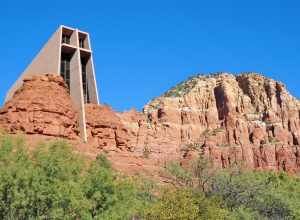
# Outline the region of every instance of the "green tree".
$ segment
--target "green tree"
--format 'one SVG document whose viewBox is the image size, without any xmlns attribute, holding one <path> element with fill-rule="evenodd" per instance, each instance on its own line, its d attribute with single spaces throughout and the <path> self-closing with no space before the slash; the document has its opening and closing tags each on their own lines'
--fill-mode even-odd
<svg viewBox="0 0 300 220">
<path fill-rule="evenodd" d="M 157 219 L 164 220 L 189 220 L 200 219 L 196 217 L 198 213 L 198 208 L 196 204 L 196 200 L 192 197 L 191 192 L 186 191 L 182 190 L 178 190 L 176 191 L 167 191 L 163 192 L 158 202 L 157 202 L 152 205 L 146 210 L 144 215 L 146 220 L 153 220 Z"/>
<path fill-rule="evenodd" d="M 200 192 L 204 193 L 204 200 L 201 196 L 195 199 L 201 204 L 213 201 L 218 201 L 219 207 L 223 207 L 230 212 L 230 219 L 300 219 L 300 182 L 299 178 L 289 176 L 284 173 L 279 173 L 250 171 L 239 165 L 232 166 L 229 170 L 218 171 L 204 158 L 200 157 L 192 162 L 190 167 L 184 168 L 177 164 L 172 163 L 167 167 L 167 171 L 175 181 L 176 185 L 180 190 L 182 187 L 193 191 L 195 195 Z M 206 210 L 214 210 L 215 208 Z"/>
<path fill-rule="evenodd" d="M 57 141 L 41 144 L 32 151 L 28 151 L 26 144 L 22 138 L 11 138 L 4 134 L 0 134 L 0 219 L 72 219 L 131 220 L 134 216 L 147 220 L 157 220 L 232 219 L 243 220 L 258 219 L 300 219 L 300 182 L 299 178 L 280 173 L 249 171 L 238 168 L 217 172 L 207 160 L 200 158 L 192 163 L 190 167 L 184 168 L 177 163 L 169 163 L 165 169 L 174 181 L 174 186 L 168 186 L 161 189 L 155 186 L 154 181 L 145 181 L 140 178 L 129 178 L 114 171 L 110 163 L 104 155 L 99 155 L 95 161 L 89 161 L 72 151 L 72 147 L 63 141 Z"/>
<path fill-rule="evenodd" d="M 138 192 L 136 188 L 130 180 L 126 178 L 120 178 L 120 176 L 114 173 L 112 169 L 109 161 L 101 154 L 91 165 L 87 172 L 87 175 L 83 183 L 84 191 L 87 198 L 91 203 L 91 214 L 94 219 L 128 219 L 133 216 L 140 211 L 142 202 L 138 196 Z"/>
<path fill-rule="evenodd" d="M 163 191 L 157 202 L 149 206 L 146 210 L 144 216 L 145 220 L 197 220 L 218 220 L 225 219 L 229 217 L 229 213 L 225 210 L 221 208 L 216 200 L 211 200 L 206 198 L 202 193 L 194 192 L 188 189 L 178 189 L 174 190 L 168 189 Z"/>
<path fill-rule="evenodd" d="M 89 163 L 77 154 L 72 151 L 71 147 L 66 142 L 58 141 L 42 144 L 29 154 L 24 142 L 20 139 L 15 140 L 5 136 L 0 139 L 0 219 L 114 219 L 129 219 L 140 211 L 143 205 L 137 190 L 132 181 L 114 172 L 108 160 L 102 155 L 97 158 L 94 162 Z"/>
<path fill-rule="evenodd" d="M 215 177 L 211 187 L 210 196 L 220 197 L 226 207 L 233 212 L 237 213 L 237 210 L 243 210 L 249 213 L 252 211 L 253 216 L 260 216 L 260 219 L 299 219 L 300 213 L 299 214 L 300 206 L 300 188 L 299 179 L 285 175 L 287 174 L 279 174 L 268 172 L 260 172 L 247 171 L 235 173 L 229 172 L 224 172 Z"/>
</svg>

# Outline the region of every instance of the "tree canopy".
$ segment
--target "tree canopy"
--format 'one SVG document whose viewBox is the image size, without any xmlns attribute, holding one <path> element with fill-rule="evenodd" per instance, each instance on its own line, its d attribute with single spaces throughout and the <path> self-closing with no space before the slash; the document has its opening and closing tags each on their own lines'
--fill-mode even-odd
<svg viewBox="0 0 300 220">
<path fill-rule="evenodd" d="M 226 170 L 215 170 L 208 161 L 201 157 L 197 160 L 192 162 L 190 167 L 184 168 L 175 162 L 170 163 L 165 170 L 174 181 L 172 186 L 160 186 L 154 182 L 140 178 L 127 177 L 114 171 L 110 163 L 102 153 L 93 162 L 72 151 L 72 147 L 64 141 L 53 141 L 41 144 L 30 152 L 24 141 L 20 138 L 12 138 L 4 134 L 0 139 L 0 219 L 76 219 L 143 220 L 177 220 L 256 219 L 300 219 L 300 182 L 299 178 L 280 173 L 250 171 L 238 168 Z"/>
</svg>

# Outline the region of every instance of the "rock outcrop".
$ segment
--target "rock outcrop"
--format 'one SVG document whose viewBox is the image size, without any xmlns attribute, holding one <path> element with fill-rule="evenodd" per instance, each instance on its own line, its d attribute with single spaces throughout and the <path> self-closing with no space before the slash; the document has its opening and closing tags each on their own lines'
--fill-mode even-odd
<svg viewBox="0 0 300 220">
<path fill-rule="evenodd" d="M 23 85 L 15 94 L 12 100 L 8 101 L 0 111 L 0 127 L 11 133 L 37 134 L 72 139 L 78 138 L 77 118 L 77 114 L 72 104 L 66 85 L 61 77 L 53 75 L 44 75 L 40 76 L 36 76 L 31 78 L 25 79 Z"/>
<path fill-rule="evenodd" d="M 130 134 L 128 130 L 122 123 L 120 119 L 116 113 L 108 106 L 99 105 L 91 104 L 86 104 L 85 108 L 86 110 L 86 118 L 88 138 L 88 143 L 93 146 L 97 146 L 98 149 L 106 151 L 129 151 L 131 148 L 129 141 L 130 141 Z"/>
<path fill-rule="evenodd" d="M 197 155 L 203 155 L 211 159 L 216 167 L 225 168 L 235 164 L 242 164 L 252 169 L 282 171 L 293 173 L 300 172 L 300 101 L 290 95 L 283 84 L 255 73 L 236 75 L 223 73 L 205 76 L 200 75 L 193 77 L 171 89 L 162 96 L 154 99 L 145 106 L 143 112 L 131 111 L 122 113 L 113 111 L 110 107 L 91 104 L 86 104 L 88 143 L 84 147 L 95 153 L 105 152 L 110 157 L 117 168 L 121 170 L 138 172 L 142 170 L 149 173 L 153 171 L 157 173 L 169 160 L 176 160 L 185 165 Z M 11 101 L 7 103 L 0 111 L 0 126 L 13 133 L 22 131 L 28 134 L 37 134 L 79 139 L 77 127 L 77 117 L 65 86 L 61 78 L 48 75 L 27 80 Z"/>
<path fill-rule="evenodd" d="M 207 76 L 197 76 L 174 87 L 163 96 L 155 99 L 145 106 L 144 112 L 147 116 L 150 127 L 154 127 L 149 134 L 156 130 L 164 130 L 164 136 L 178 143 L 176 152 L 182 151 L 183 162 L 190 159 L 191 151 L 196 151 L 209 157 L 216 166 L 225 168 L 235 163 L 243 163 L 248 167 L 255 169 L 274 170 L 281 170 L 289 172 L 298 172 L 300 167 L 299 145 L 300 141 L 300 101 L 290 95 L 283 84 L 255 73 L 238 75 L 239 76 L 224 73 Z M 156 137 L 149 135 L 150 141 L 155 143 Z"/>
</svg>

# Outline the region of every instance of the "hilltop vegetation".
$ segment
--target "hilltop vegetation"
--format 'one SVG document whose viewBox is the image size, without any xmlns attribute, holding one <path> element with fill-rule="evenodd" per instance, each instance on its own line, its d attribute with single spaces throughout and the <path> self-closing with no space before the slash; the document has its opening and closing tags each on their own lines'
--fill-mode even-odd
<svg viewBox="0 0 300 220">
<path fill-rule="evenodd" d="M 217 171 L 203 157 L 192 163 L 190 167 L 184 169 L 175 162 L 167 165 L 165 170 L 174 184 L 167 186 L 160 186 L 153 182 L 139 177 L 127 177 L 115 172 L 104 155 L 99 155 L 96 160 L 92 162 L 73 152 L 71 146 L 62 141 L 55 141 L 41 144 L 29 153 L 25 142 L 20 138 L 13 138 L 2 134 L 0 144 L 0 219 L 121 219 L 142 219 L 149 220 L 160 219 L 164 220 L 209 219 L 299 219 L 300 213 L 300 182 L 298 178 L 288 176 L 282 173 L 251 172 L 244 170 L 238 166 L 225 171 Z"/>
<path fill-rule="evenodd" d="M 202 79 L 215 78 L 221 75 L 231 74 L 232 73 L 220 72 L 214 72 L 216 73 L 202 74 L 197 74 L 190 77 L 188 79 L 181 82 L 171 88 L 162 95 L 164 97 L 182 97 L 186 94 L 188 93 L 197 85 L 198 81 Z M 259 73 L 249 72 L 244 72 L 240 73 L 240 76 L 244 75 L 244 76 L 248 75 L 257 76 L 261 75 Z"/>
</svg>

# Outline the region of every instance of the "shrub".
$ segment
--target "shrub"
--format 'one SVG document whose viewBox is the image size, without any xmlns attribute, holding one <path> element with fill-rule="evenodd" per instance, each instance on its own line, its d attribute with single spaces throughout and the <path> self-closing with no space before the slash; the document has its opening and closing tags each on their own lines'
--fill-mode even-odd
<svg viewBox="0 0 300 220">
<path fill-rule="evenodd" d="M 194 192 L 190 190 L 184 189 L 177 190 L 167 190 L 163 191 L 158 201 L 145 210 L 144 217 L 145 220 L 189 220 L 212 220 L 225 219 L 229 216 L 227 211 L 219 207 L 219 205 L 216 201 L 205 198 L 203 194 Z"/>
<path fill-rule="evenodd" d="M 73 153 L 71 147 L 65 142 L 61 141 L 57 141 L 46 144 L 42 144 L 29 155 L 23 141 L 19 139 L 14 140 L 6 136 L 1 138 L 0 147 L 0 219 L 112 219 L 128 219 L 139 212 L 141 205 L 140 198 L 136 189 L 131 181 L 116 174 L 112 169 L 108 160 L 102 155 L 98 156 L 96 160 L 89 164 L 81 157 L 77 154 Z"/>
<path fill-rule="evenodd" d="M 251 172 L 247 171 L 234 174 L 228 172 L 224 172 L 216 177 L 212 183 L 210 194 L 210 196 L 215 196 L 220 197 L 226 207 L 230 210 L 234 212 L 241 209 L 250 211 L 253 215 L 259 215 L 261 219 L 299 219 L 300 213 L 299 214 L 300 203 L 299 199 L 300 193 L 300 184 L 299 179 L 289 177 L 285 174 L 278 174 L 262 172 Z"/>
<path fill-rule="evenodd" d="M 166 165 L 166 171 L 169 176 L 172 177 L 175 183 L 181 186 L 185 186 L 190 185 L 192 180 L 192 176 L 190 172 L 188 172 L 177 163 L 175 162 L 171 162 Z"/>
<path fill-rule="evenodd" d="M 216 128 L 212 130 L 208 129 L 207 129 L 202 132 L 202 136 L 207 137 L 212 136 L 216 136 L 218 133 L 223 132 L 226 130 L 223 128 Z"/>
<path fill-rule="evenodd" d="M 189 143 L 191 144 L 187 144 L 185 148 L 187 150 L 199 150 L 202 146 L 204 144 L 198 143 Z"/>
<path fill-rule="evenodd" d="M 176 86 L 172 88 L 163 95 L 165 97 L 181 97 L 188 93 L 196 86 L 197 82 L 197 77 L 192 77 L 187 80 L 182 82 L 182 83 L 177 84 Z"/>
<path fill-rule="evenodd" d="M 207 159 L 200 157 L 187 168 L 182 167 L 177 163 L 171 163 L 166 166 L 166 171 L 174 181 L 174 187 L 169 186 L 159 190 L 152 181 L 145 181 L 138 177 L 134 178 L 125 177 L 115 172 L 110 163 L 104 155 L 99 155 L 93 162 L 88 162 L 84 158 L 73 152 L 71 147 L 66 142 L 58 141 L 42 144 L 31 152 L 27 151 L 26 144 L 22 138 L 13 139 L 4 134 L 0 139 L 0 219 L 84 219 L 131 220 L 134 216 L 138 219 L 159 219 L 163 220 L 208 219 L 300 219 L 300 182 L 299 178 L 289 176 L 283 173 L 278 174 L 269 172 L 257 172 L 249 171 L 236 167 L 218 172 Z"/>
<path fill-rule="evenodd" d="M 188 169 L 180 168 L 174 169 L 181 172 L 171 172 L 178 180 L 185 179 L 179 177 L 188 175 L 189 178 L 186 185 L 184 181 L 180 181 L 181 185 L 180 189 L 190 189 L 195 195 L 201 193 L 205 199 L 201 197 L 195 198 L 199 203 L 216 201 L 217 207 L 224 207 L 229 213 L 229 219 L 300 219 L 300 182 L 299 178 L 289 176 L 283 173 L 279 174 L 268 172 L 249 171 L 241 166 L 234 166 L 228 170 L 218 171 L 204 158 L 200 157 L 198 160 L 194 161 Z"/>
<path fill-rule="evenodd" d="M 273 137 L 269 137 L 269 143 L 271 144 L 275 144 L 279 143 L 279 140 L 277 138 Z"/>
</svg>

